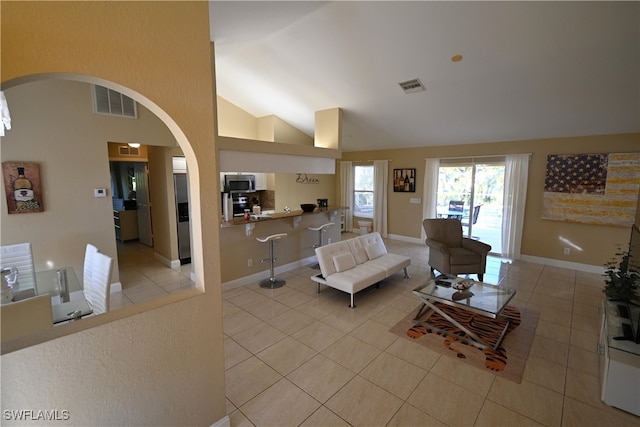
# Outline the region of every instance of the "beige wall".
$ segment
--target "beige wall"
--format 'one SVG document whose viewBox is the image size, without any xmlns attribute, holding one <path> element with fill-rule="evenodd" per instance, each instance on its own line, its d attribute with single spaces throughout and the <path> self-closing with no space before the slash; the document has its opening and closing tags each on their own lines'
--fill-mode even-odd
<svg viewBox="0 0 640 427">
<path fill-rule="evenodd" d="M 313 138 L 279 118 L 275 116 L 269 116 L 273 118 L 273 141 L 291 144 L 313 146 L 314 142 Z"/>
<path fill-rule="evenodd" d="M 316 203 L 318 198 L 327 198 L 330 205 L 335 206 L 339 204 L 335 192 L 335 175 L 319 174 L 289 174 L 279 173 L 275 175 L 275 191 L 276 211 L 283 211 L 286 205 L 293 210 L 300 209 L 300 204 L 307 203 Z"/>
<path fill-rule="evenodd" d="M 394 193 L 389 186 L 388 234 L 419 238 L 421 230 L 422 204 L 409 204 L 410 197 L 422 197 L 425 158 L 456 157 L 461 156 L 466 157 L 523 153 L 532 153 L 530 164 L 525 219 L 522 242 L 522 254 L 536 257 L 560 260 L 596 266 L 601 266 L 616 252 L 616 245 L 628 243 L 630 232 L 629 227 L 617 227 L 581 224 L 545 220 L 541 219 L 542 211 L 542 202 L 547 154 L 559 154 L 613 152 L 637 152 L 640 146 L 640 134 L 625 134 L 621 135 L 595 136 L 509 142 L 499 142 L 467 145 L 445 146 L 376 151 L 343 153 L 344 160 L 393 159 L 389 167 L 391 176 L 393 168 L 417 168 L 417 193 Z M 563 255 L 562 248 L 566 245 L 559 241 L 559 236 L 569 240 L 574 244 L 581 247 L 583 251 L 572 251 L 571 255 Z"/>
<path fill-rule="evenodd" d="M 151 211 L 153 227 L 153 244 L 154 254 L 159 257 L 166 264 L 171 261 L 179 262 L 177 235 L 176 227 L 177 221 L 175 199 L 175 190 L 173 178 L 173 170 L 172 157 L 184 155 L 179 148 L 152 147 L 149 150 L 149 168 Z"/>
<path fill-rule="evenodd" d="M 218 129 L 219 135 L 237 138 L 292 144 L 313 146 L 313 138 L 305 134 L 301 131 L 274 115 L 270 115 L 257 118 L 221 97 L 217 97 L 218 115 Z"/>
<path fill-rule="evenodd" d="M 52 329 L 40 336 L 45 342 L 1 355 L 2 409 L 68 409 L 74 425 L 209 425 L 225 417 L 224 366 L 218 237 L 218 198 L 216 192 L 200 191 L 201 183 L 217 182 L 215 135 L 215 100 L 212 52 L 209 40 L 208 4 L 202 2 L 1 2 L 2 57 L 1 70 L 3 90 L 22 82 L 19 78 L 50 73 L 69 73 L 87 81 L 98 81 L 143 103 L 166 123 L 185 153 L 191 173 L 192 224 L 194 229 L 194 264 L 197 288 Z M 37 130 L 37 140 L 44 144 L 51 129 Z M 87 146 L 87 150 L 107 156 L 106 143 L 102 150 Z M 106 181 L 109 172 L 106 167 L 101 174 Z M 13 423 L 3 419 L 4 426 Z"/>
<path fill-rule="evenodd" d="M 251 115 L 223 98 L 217 96 L 217 101 L 218 113 L 217 118 L 219 135 L 249 139 L 259 139 L 258 124 L 256 117 Z"/>
</svg>

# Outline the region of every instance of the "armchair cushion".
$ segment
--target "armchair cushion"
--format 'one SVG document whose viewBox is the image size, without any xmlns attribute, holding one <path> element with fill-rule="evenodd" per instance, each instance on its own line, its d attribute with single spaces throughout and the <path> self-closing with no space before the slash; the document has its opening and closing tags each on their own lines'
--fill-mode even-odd
<svg viewBox="0 0 640 427">
<path fill-rule="evenodd" d="M 450 248 L 450 264 L 455 265 L 476 264 L 480 264 L 481 260 L 481 255 L 464 248 Z"/>
<path fill-rule="evenodd" d="M 449 221 L 446 219 L 438 219 L 430 228 L 427 232 L 428 238 L 442 243 L 447 247 L 462 247 L 462 230 L 460 221 L 455 219 Z"/>
</svg>

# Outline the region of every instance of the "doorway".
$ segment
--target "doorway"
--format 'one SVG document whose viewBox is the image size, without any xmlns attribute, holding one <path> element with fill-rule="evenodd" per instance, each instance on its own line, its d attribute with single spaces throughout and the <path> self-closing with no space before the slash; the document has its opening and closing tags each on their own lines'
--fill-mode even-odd
<svg viewBox="0 0 640 427">
<path fill-rule="evenodd" d="M 438 217 L 459 217 L 463 225 L 463 233 L 465 237 L 477 239 L 492 246 L 491 253 L 502 253 L 502 222 L 505 162 L 501 161 L 477 163 L 472 161 L 448 161 L 443 159 L 440 164 L 438 176 L 438 183 L 436 200 Z M 457 215 L 461 205 L 461 212 Z"/>
<path fill-rule="evenodd" d="M 150 204 L 148 166 L 147 162 L 119 161 L 110 161 L 111 185 L 111 193 L 113 196 L 113 207 L 114 211 L 129 211 L 134 210 L 137 218 L 135 222 L 136 230 L 135 236 L 131 233 L 126 233 L 127 236 L 135 237 L 139 242 L 149 247 L 153 247 L 153 237 Z"/>
</svg>

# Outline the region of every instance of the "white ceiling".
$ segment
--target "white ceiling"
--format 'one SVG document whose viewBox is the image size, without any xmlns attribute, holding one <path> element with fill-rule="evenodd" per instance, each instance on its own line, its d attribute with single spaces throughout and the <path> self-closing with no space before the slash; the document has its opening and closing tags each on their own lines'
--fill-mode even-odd
<svg viewBox="0 0 640 427">
<path fill-rule="evenodd" d="M 393 1 L 315 2 L 215 2 L 210 3 L 211 40 L 215 42 L 218 95 L 258 117 L 273 114 L 312 136 L 315 111 L 336 107 L 343 108 L 343 150 L 348 151 L 635 132 L 640 132 L 640 2 L 397 2 Z M 427 91 L 406 95 L 397 83 L 419 77 Z M 459 63 L 450 60 L 456 53 L 464 57 Z"/>
</svg>

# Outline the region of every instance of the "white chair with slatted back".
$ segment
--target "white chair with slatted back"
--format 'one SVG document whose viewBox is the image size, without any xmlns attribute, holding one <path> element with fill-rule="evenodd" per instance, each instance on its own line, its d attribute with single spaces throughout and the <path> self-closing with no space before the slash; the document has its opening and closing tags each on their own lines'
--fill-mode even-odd
<svg viewBox="0 0 640 427">
<path fill-rule="evenodd" d="M 16 266 L 19 272 L 17 288 L 20 290 L 31 288 L 36 289 L 35 272 L 31 243 L 19 243 L 21 244 L 5 245 L 0 248 L 0 265 L 7 267 Z"/>
<path fill-rule="evenodd" d="M 97 247 L 91 244 L 87 244 L 86 247 L 83 268 L 83 288 L 86 288 L 87 284 L 91 279 L 92 273 L 92 266 L 93 258 L 94 254 L 98 253 L 99 251 Z"/>
<path fill-rule="evenodd" d="M 34 332 L 53 327 L 53 321 L 51 297 L 48 293 L 34 297 L 25 299 L 18 302 L 11 303 L 0 306 L 1 336 L 2 341 L 29 334 Z"/>
<path fill-rule="evenodd" d="M 110 285 L 113 263 L 112 258 L 96 251 L 92 256 L 90 280 L 84 282 L 84 293 L 85 297 L 91 306 L 94 314 L 101 314 L 109 311 L 110 307 Z"/>
</svg>

